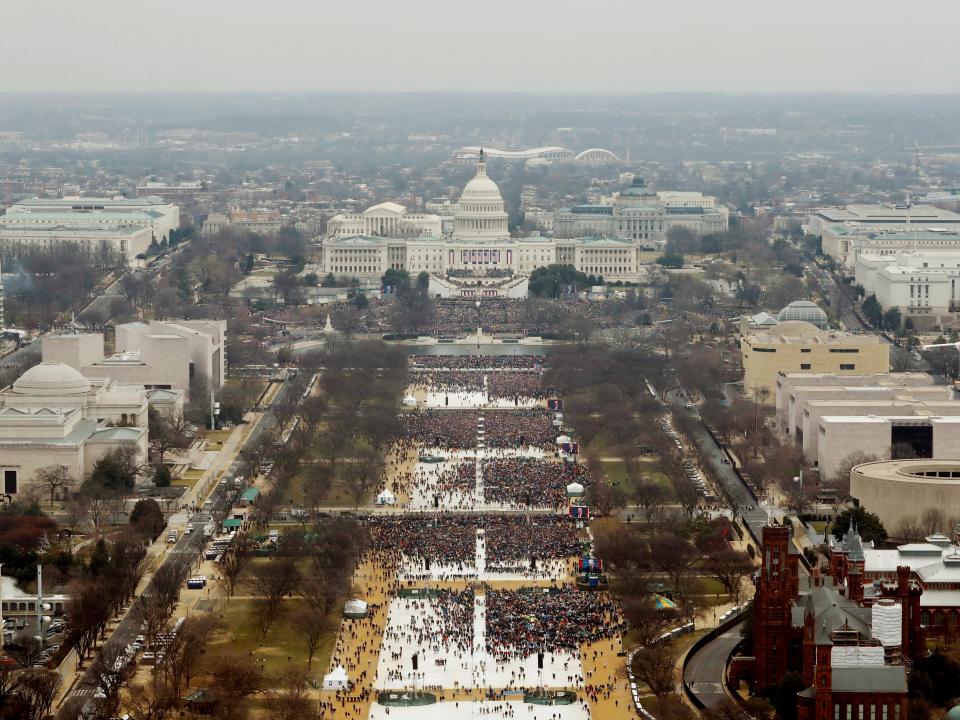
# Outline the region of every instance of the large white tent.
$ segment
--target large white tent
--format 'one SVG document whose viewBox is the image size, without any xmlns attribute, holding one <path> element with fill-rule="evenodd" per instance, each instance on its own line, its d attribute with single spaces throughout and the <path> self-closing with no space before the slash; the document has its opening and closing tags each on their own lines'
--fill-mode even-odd
<svg viewBox="0 0 960 720">
<path fill-rule="evenodd" d="M 346 602 L 343 609 L 344 615 L 349 618 L 362 618 L 367 616 L 368 610 L 368 606 L 365 601 L 358 599 L 353 599 Z"/>
<path fill-rule="evenodd" d="M 394 505 L 396 502 L 396 496 L 390 491 L 386 489 L 379 493 L 376 499 L 376 505 Z"/>
<path fill-rule="evenodd" d="M 341 665 L 337 665 L 330 673 L 324 676 L 323 681 L 323 689 L 328 690 L 339 690 L 347 687 L 349 681 L 347 672 Z"/>
</svg>

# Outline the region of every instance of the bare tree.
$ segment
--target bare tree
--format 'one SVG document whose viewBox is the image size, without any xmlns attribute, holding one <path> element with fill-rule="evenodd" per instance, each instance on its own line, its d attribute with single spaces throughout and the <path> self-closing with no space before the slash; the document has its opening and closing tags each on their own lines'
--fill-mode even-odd
<svg viewBox="0 0 960 720">
<path fill-rule="evenodd" d="M 44 649 L 41 640 L 33 636 L 26 636 L 16 642 L 7 644 L 6 649 L 9 655 L 21 666 L 25 668 L 31 668 L 39 659 Z"/>
<path fill-rule="evenodd" d="M 97 687 L 104 695 L 103 704 L 108 708 L 110 713 L 115 712 L 119 704 L 119 696 L 122 688 L 135 672 L 135 664 L 125 655 L 125 649 L 115 642 L 104 644 L 92 664 L 90 670 Z"/>
<path fill-rule="evenodd" d="M 148 681 L 141 684 L 129 684 L 129 697 L 124 701 L 131 716 L 137 720 L 168 720 L 174 717 L 179 704 L 179 698 L 173 692 L 169 684 L 160 673 L 153 673 Z"/>
<path fill-rule="evenodd" d="M 651 543 L 651 555 L 654 566 L 669 577 L 672 588 L 675 592 L 679 591 L 683 578 L 698 560 L 699 556 L 694 546 L 687 540 L 677 535 L 668 534 L 657 537 Z"/>
<path fill-rule="evenodd" d="M 168 417 L 152 409 L 149 412 L 149 440 L 151 448 L 157 455 L 159 464 L 163 464 L 165 455 L 168 451 L 176 449 L 184 449 L 190 446 L 191 440 L 189 429 L 190 423 L 185 417 L 181 410 Z"/>
<path fill-rule="evenodd" d="M 666 501 L 667 497 L 667 492 L 660 484 L 643 479 L 636 487 L 634 494 L 637 503 L 644 511 L 645 517 L 649 520 L 653 520 L 658 516 Z"/>
<path fill-rule="evenodd" d="M 232 705 L 239 706 L 247 697 L 260 692 L 264 689 L 264 679 L 262 669 L 256 665 L 253 657 L 244 653 L 228 652 L 218 656 L 210 669 L 211 688 L 220 700 L 220 705 Z"/>
<path fill-rule="evenodd" d="M 281 677 L 277 687 L 269 691 L 266 716 L 267 720 L 302 720 L 310 716 L 313 705 L 313 701 L 308 697 L 305 673 L 298 670 L 294 670 Z"/>
<path fill-rule="evenodd" d="M 926 536 L 942 533 L 946 530 L 949 530 L 947 523 L 947 516 L 938 508 L 929 508 L 924 510 L 920 517 L 920 523 Z"/>
<path fill-rule="evenodd" d="M 926 535 L 922 522 L 915 515 L 903 517 L 898 523 L 893 533 L 894 537 L 900 540 L 908 541 L 921 541 Z"/>
<path fill-rule="evenodd" d="M 18 693 L 26 706 L 23 720 L 41 720 L 48 717 L 55 698 L 61 684 L 61 678 L 57 672 L 40 668 L 29 668 L 17 677 L 17 687 Z"/>
<path fill-rule="evenodd" d="M 110 616 L 111 604 L 103 600 L 110 597 L 110 592 L 104 582 L 93 580 L 82 580 L 73 584 L 70 595 L 68 619 L 67 625 L 70 636 L 75 640 L 77 652 L 81 662 L 93 648 L 101 631 L 105 628 Z"/>
<path fill-rule="evenodd" d="M 43 489 L 49 491 L 50 495 L 50 503 L 53 503 L 57 494 L 62 492 L 74 484 L 74 480 L 71 476 L 67 467 L 59 465 L 52 465 L 47 467 L 38 469 L 35 474 L 35 481 L 38 486 Z"/>
<path fill-rule="evenodd" d="M 361 500 L 368 495 L 379 483 L 384 471 L 383 459 L 378 452 L 369 448 L 363 448 L 358 451 L 354 461 L 348 464 L 347 479 L 350 493 L 354 501 L 354 506 L 358 507 Z"/>
<path fill-rule="evenodd" d="M 678 623 L 679 612 L 671 608 L 658 608 L 653 595 L 648 592 L 644 592 L 626 597 L 623 602 L 623 612 L 638 643 L 645 646 L 650 644 Z"/>
<path fill-rule="evenodd" d="M 104 526 L 110 519 L 112 508 L 112 502 L 115 497 L 116 493 L 102 484 L 88 480 L 82 487 L 80 493 L 80 499 L 86 511 L 89 520 L 97 534 L 101 533 Z"/>
<path fill-rule="evenodd" d="M 721 584 L 734 604 L 738 604 L 741 592 L 743 579 L 753 572 L 753 565 L 745 553 L 736 551 L 729 547 L 724 547 L 710 554 L 704 564 L 704 570 Z"/>
<path fill-rule="evenodd" d="M 237 534 L 216 561 L 216 566 L 219 572 L 218 581 L 226 593 L 228 601 L 233 595 L 237 580 L 247 565 L 251 555 L 252 543 L 246 535 Z"/>
<path fill-rule="evenodd" d="M 308 606 L 301 609 L 294 617 L 294 623 L 296 630 L 300 633 L 308 653 L 308 668 L 312 668 L 312 660 L 318 648 L 323 635 L 331 628 L 332 624 L 328 616 L 315 607 Z"/>
<path fill-rule="evenodd" d="M 163 671 L 173 697 L 180 697 L 198 671 L 211 635 L 218 625 L 218 620 L 211 615 L 201 614 L 188 616 L 181 626 L 180 630 L 166 649 L 164 654 Z"/>
<path fill-rule="evenodd" d="M 291 594 L 296 590 L 299 580 L 299 576 L 293 558 L 276 558 L 253 567 L 253 583 L 260 597 L 259 612 L 262 637 L 265 637 L 282 610 L 282 601 L 284 597 Z"/>
<path fill-rule="evenodd" d="M 865 453 L 861 451 L 854 451 L 843 458 L 838 464 L 833 480 L 838 483 L 844 483 L 849 487 L 850 472 L 855 466 L 866 463 L 881 460 L 877 456 Z"/>
<path fill-rule="evenodd" d="M 646 683 L 653 695 L 659 698 L 671 695 L 675 692 L 677 675 L 676 670 L 676 655 L 671 649 L 669 643 L 661 642 L 644 648 L 637 652 L 634 661 L 634 670 L 637 678 Z"/>
</svg>

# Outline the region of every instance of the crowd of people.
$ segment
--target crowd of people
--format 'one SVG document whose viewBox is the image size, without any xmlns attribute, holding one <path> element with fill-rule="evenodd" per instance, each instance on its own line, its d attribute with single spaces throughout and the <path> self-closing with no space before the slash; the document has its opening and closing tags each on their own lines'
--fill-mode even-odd
<svg viewBox="0 0 960 720">
<path fill-rule="evenodd" d="M 625 630 L 625 624 L 616 604 L 608 594 L 566 587 L 562 589 L 552 588 L 531 588 L 518 591 L 490 590 L 486 592 L 486 651 L 500 662 L 541 652 L 554 654 L 564 652 L 578 656 L 581 644 L 613 637 Z"/>
<path fill-rule="evenodd" d="M 521 335 L 542 335 L 562 331 L 573 318 L 587 318 L 598 329 L 613 327 L 623 322 L 625 318 L 637 318 L 636 310 L 623 316 L 617 303 L 599 302 L 583 299 L 552 300 L 548 313 L 525 300 L 501 298 L 483 299 L 479 315 L 474 300 L 444 299 L 431 301 L 432 312 L 425 314 L 415 330 L 419 334 L 453 336 L 475 332 L 479 321 L 486 333 Z M 313 320 L 322 326 L 328 313 L 336 330 L 347 333 L 387 334 L 396 330 L 394 302 L 370 298 L 363 308 L 350 301 L 338 301 L 324 305 L 321 312 Z M 303 321 L 304 311 L 292 305 L 281 314 L 281 318 L 293 321 Z"/>
<path fill-rule="evenodd" d="M 493 370 L 489 371 L 469 370 L 415 370 L 411 375 L 411 385 L 436 393 L 485 393 L 490 400 L 513 399 L 517 403 L 521 400 L 543 400 L 557 395 L 556 388 L 543 385 L 541 372 L 534 370 Z"/>
<path fill-rule="evenodd" d="M 556 430 L 553 425 L 551 412 L 537 410 L 499 410 L 485 412 L 485 440 L 488 448 L 516 448 L 533 446 L 537 447 L 552 446 L 556 438 Z"/>
<path fill-rule="evenodd" d="M 367 520 L 370 536 L 370 547 L 383 563 L 395 564 L 401 560 L 426 568 L 441 566 L 462 571 L 472 566 L 476 559 L 477 531 L 481 529 L 488 569 L 530 570 L 532 561 L 573 557 L 579 555 L 580 547 L 574 522 L 564 516 L 540 516 L 506 515 L 490 513 L 438 513 L 417 515 L 370 516 Z"/>
<path fill-rule="evenodd" d="M 558 508 L 565 502 L 567 485 L 576 482 L 586 486 L 589 481 L 589 472 L 584 466 L 576 463 L 561 462 L 523 457 L 487 459 L 483 464 L 483 478 L 484 496 L 487 501 L 518 506 L 549 507 Z"/>
<path fill-rule="evenodd" d="M 546 356 L 542 355 L 411 355 L 409 359 L 411 369 L 481 370 L 502 369 L 541 369 L 545 366 Z"/>
<path fill-rule="evenodd" d="M 565 516 L 536 516 L 529 518 L 512 515 L 483 515 L 486 546 L 486 560 L 488 569 L 496 568 L 502 571 L 514 571 L 530 565 L 531 560 L 566 558 L 579 555 L 580 545 L 573 522 Z"/>
<path fill-rule="evenodd" d="M 473 566 L 476 558 L 476 523 L 469 521 L 470 516 L 436 514 L 432 515 L 371 516 L 368 521 L 371 537 L 371 546 L 377 553 L 390 555 L 392 563 L 396 564 L 403 560 L 428 570 L 435 564 L 460 569 Z"/>
<path fill-rule="evenodd" d="M 481 413 L 473 411 L 424 410 L 406 413 L 402 416 L 407 440 L 420 448 L 467 449 L 476 447 L 478 439 L 478 419 Z M 553 446 L 557 432 L 553 424 L 551 412 L 538 410 L 491 410 L 483 412 L 484 440 L 487 447 L 497 449 Z"/>
<path fill-rule="evenodd" d="M 452 450 L 474 448 L 477 443 L 477 413 L 465 411 L 458 412 L 429 410 L 406 413 L 402 416 L 405 432 L 405 438 L 411 443 L 421 448 L 428 448 Z"/>
</svg>

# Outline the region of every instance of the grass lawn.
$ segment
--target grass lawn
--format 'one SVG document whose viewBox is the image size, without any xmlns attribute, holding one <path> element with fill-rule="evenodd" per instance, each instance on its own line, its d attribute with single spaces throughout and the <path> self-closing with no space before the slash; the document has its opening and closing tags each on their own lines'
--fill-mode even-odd
<svg viewBox="0 0 960 720">
<path fill-rule="evenodd" d="M 202 477 L 205 471 L 196 469 L 185 470 L 181 477 L 172 480 L 171 483 L 172 486 L 193 488 Z"/>
<path fill-rule="evenodd" d="M 306 668 L 306 646 L 293 620 L 297 611 L 305 605 L 305 601 L 298 599 L 284 599 L 284 612 L 273 625 L 264 639 L 261 634 L 256 608 L 256 601 L 247 599 L 233 599 L 216 611 L 223 624 L 208 647 L 209 654 L 216 654 L 218 650 L 230 648 L 241 653 L 249 653 L 256 658 L 263 658 L 264 669 L 268 676 L 277 676 L 285 673 L 289 667 Z M 339 610 L 335 612 L 315 654 L 309 676 L 320 679 L 326 673 L 334 646 L 339 623 Z"/>
<path fill-rule="evenodd" d="M 344 476 L 346 469 L 343 464 L 337 464 L 336 475 L 330 488 L 319 504 L 324 507 L 332 507 L 353 508 L 355 503 Z M 305 505 L 304 498 L 304 485 L 307 480 L 307 473 L 302 470 L 291 478 L 288 491 L 291 504 L 298 505 Z M 360 499 L 360 505 L 371 502 L 373 493 Z"/>
<path fill-rule="evenodd" d="M 822 535 L 825 531 L 827 525 L 827 521 L 812 521 L 807 524 L 811 527 L 818 533 Z"/>
</svg>

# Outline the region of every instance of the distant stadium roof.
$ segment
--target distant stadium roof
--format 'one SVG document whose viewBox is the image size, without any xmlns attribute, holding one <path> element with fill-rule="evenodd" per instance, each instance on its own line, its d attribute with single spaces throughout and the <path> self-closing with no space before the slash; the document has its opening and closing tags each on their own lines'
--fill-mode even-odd
<svg viewBox="0 0 960 720">
<path fill-rule="evenodd" d="M 516 150 L 505 150 L 483 146 L 482 150 L 487 158 L 493 159 L 520 160 L 542 159 L 549 160 L 570 160 L 574 158 L 574 151 L 558 146 L 547 146 Z M 479 158 L 481 146 L 466 146 L 456 150 L 453 154 L 454 159 L 463 160 Z"/>
</svg>

